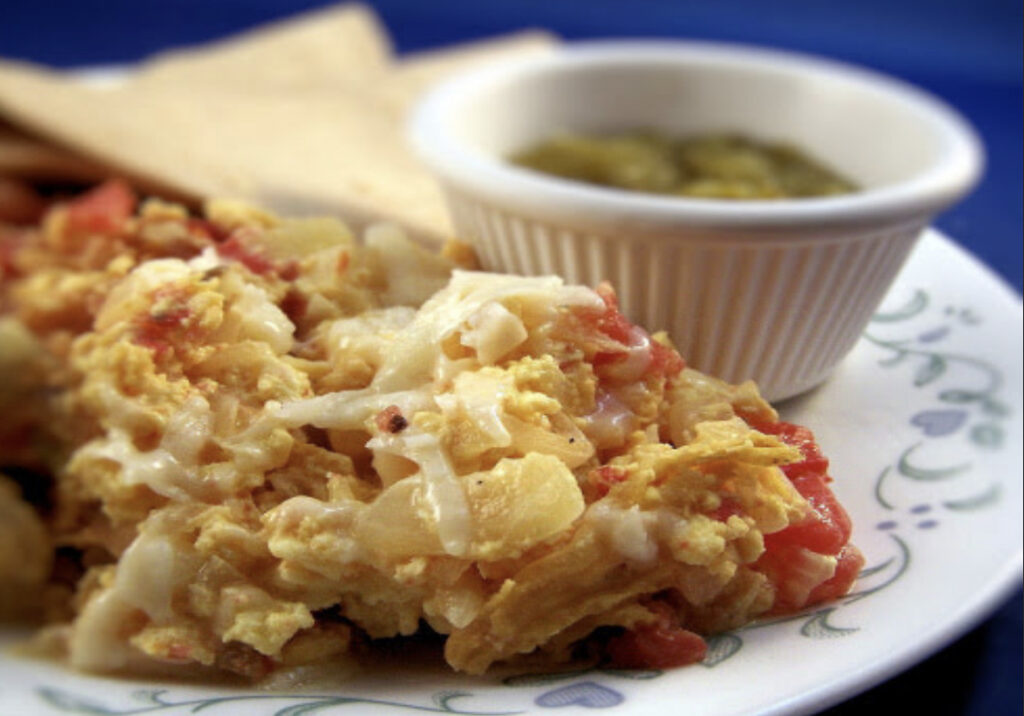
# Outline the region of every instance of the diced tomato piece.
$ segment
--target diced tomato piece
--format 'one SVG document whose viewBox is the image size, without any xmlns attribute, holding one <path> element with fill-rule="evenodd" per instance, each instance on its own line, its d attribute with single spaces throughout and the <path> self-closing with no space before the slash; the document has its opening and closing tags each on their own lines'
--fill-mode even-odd
<svg viewBox="0 0 1024 716">
<path fill-rule="evenodd" d="M 600 331 L 609 337 L 621 343 L 629 343 L 631 337 L 633 326 L 620 311 L 616 294 L 612 286 L 606 282 L 602 282 L 595 290 L 605 304 L 605 310 L 598 319 L 597 326 Z"/>
<path fill-rule="evenodd" d="M 838 560 L 834 576 L 813 589 L 808 598 L 806 606 L 835 600 L 847 594 L 864 566 L 865 560 L 862 554 L 855 546 L 846 544 L 837 556 Z"/>
<path fill-rule="evenodd" d="M 807 474 L 792 480 L 795 487 L 811 506 L 813 513 L 803 520 L 779 532 L 765 536 L 765 546 L 769 549 L 776 544 L 798 544 L 821 554 L 836 555 L 849 540 L 852 530 L 852 523 L 848 515 L 827 485 L 824 476 Z"/>
<path fill-rule="evenodd" d="M 732 516 L 742 514 L 742 507 L 736 500 L 729 498 L 724 498 L 718 508 L 709 514 L 711 518 L 717 521 L 726 521 Z"/>
<path fill-rule="evenodd" d="M 852 529 L 851 520 L 826 483 L 832 479 L 827 475 L 829 461 L 822 453 L 811 431 L 802 426 L 780 421 L 773 423 L 756 423 L 752 426 L 764 433 L 778 436 L 783 442 L 798 448 L 804 456 L 803 461 L 782 466 L 783 471 L 800 494 L 808 501 L 814 512 L 804 521 L 790 526 L 780 532 L 765 536 L 766 549 L 789 544 L 802 546 L 821 554 L 836 555 L 849 540 Z"/>
<path fill-rule="evenodd" d="M 856 580 L 865 562 L 864 557 L 854 545 L 845 545 L 836 558 L 835 570 L 831 577 L 813 586 L 799 599 L 794 594 L 804 594 L 799 587 L 814 575 L 803 568 L 809 564 L 806 557 L 811 555 L 800 546 L 789 545 L 765 553 L 755 564 L 755 569 L 765 574 L 776 588 L 776 599 L 769 613 L 775 615 L 786 614 L 815 605 L 835 600 L 847 594 Z"/>
<path fill-rule="evenodd" d="M 607 653 L 614 667 L 634 669 L 663 669 L 684 666 L 700 662 L 706 657 L 707 644 L 701 636 L 680 626 L 674 614 L 667 610 L 657 610 L 658 618 L 655 622 L 635 628 L 611 639 L 607 646 Z"/>
<path fill-rule="evenodd" d="M 224 241 L 227 237 L 227 233 L 219 226 L 205 219 L 194 217 L 189 217 L 186 221 L 186 225 L 191 234 L 217 242 Z"/>
<path fill-rule="evenodd" d="M 268 257 L 259 246 L 254 246 L 247 242 L 242 234 L 236 233 L 216 245 L 216 250 L 220 256 L 241 263 L 254 273 L 260 275 L 274 273 L 283 279 L 289 281 L 296 279 L 299 274 L 299 264 L 295 261 L 286 261 L 276 262 Z"/>
<path fill-rule="evenodd" d="M 628 475 L 625 469 L 618 467 L 609 465 L 605 465 L 590 471 L 588 475 L 588 482 L 593 485 L 597 500 L 607 495 L 613 485 L 623 482 L 627 479 Z"/>
<path fill-rule="evenodd" d="M 275 267 L 280 278 L 286 281 L 293 281 L 297 279 L 300 273 L 300 267 L 297 261 L 288 261 L 282 265 Z"/>
<path fill-rule="evenodd" d="M 773 423 L 763 422 L 752 422 L 752 427 L 763 433 L 777 436 L 785 443 L 799 449 L 804 457 L 802 461 L 783 466 L 783 470 L 790 479 L 803 474 L 826 475 L 829 463 L 827 458 L 823 456 L 814 435 L 808 428 L 783 421 L 778 421 Z"/>
<path fill-rule="evenodd" d="M 797 544 L 783 544 L 767 548 L 754 565 L 754 569 L 766 575 L 775 589 L 775 598 L 770 613 L 775 615 L 791 613 L 806 606 L 813 591 L 835 575 L 823 573 L 824 561 L 828 556 L 815 553 Z"/>
<path fill-rule="evenodd" d="M 137 320 L 134 332 L 134 342 L 154 351 L 159 359 L 171 349 L 171 344 L 176 336 L 180 335 L 181 330 L 192 313 L 185 303 L 183 297 L 177 296 L 172 292 L 158 290 L 154 295 L 154 301 L 158 301 L 170 299 L 170 307 L 164 310 L 152 312 Z"/>
<path fill-rule="evenodd" d="M 23 231 L 0 227 L 0 278 L 13 276 L 17 273 L 16 262 L 18 253 L 27 242 L 27 235 Z"/>
<path fill-rule="evenodd" d="M 171 333 L 179 329 L 189 315 L 188 308 L 180 308 L 161 314 L 148 316 L 137 326 L 134 339 L 137 344 L 154 350 L 159 357 L 170 349 Z"/>
<path fill-rule="evenodd" d="M 649 370 L 655 373 L 667 376 L 674 376 L 681 372 L 685 367 L 685 362 L 678 352 L 653 340 L 652 339 L 651 344 L 652 359 Z"/>
<path fill-rule="evenodd" d="M 70 202 L 67 207 L 67 222 L 68 230 L 74 233 L 109 233 L 118 231 L 128 219 L 134 214 L 137 203 L 137 197 L 126 182 L 114 179 L 106 182 Z"/>
<path fill-rule="evenodd" d="M 272 261 L 261 253 L 246 245 L 236 234 L 217 246 L 217 251 L 222 257 L 237 261 L 245 266 L 255 274 L 263 275 L 273 271 L 275 267 Z"/>
<path fill-rule="evenodd" d="M 859 573 L 864 561 L 859 551 L 848 543 L 852 530 L 852 521 L 829 487 L 828 460 L 821 452 L 812 432 L 804 427 L 780 421 L 772 423 L 751 422 L 752 426 L 764 433 L 776 435 L 785 442 L 800 449 L 804 460 L 781 467 L 794 487 L 807 500 L 812 512 L 805 519 L 778 532 L 764 536 L 765 552 L 755 564 L 755 569 L 765 573 L 774 584 L 781 586 L 807 579 L 811 576 L 802 572 L 802 565 L 814 566 L 804 558 L 805 550 L 821 555 L 837 557 L 835 574 L 812 588 L 799 604 L 784 595 L 794 590 L 778 589 L 772 612 L 778 615 L 810 605 L 835 599 L 847 593 Z"/>
<path fill-rule="evenodd" d="M 651 354 L 644 373 L 648 375 L 672 376 L 685 369 L 685 362 L 676 351 L 655 341 L 641 328 L 630 322 L 620 311 L 616 294 L 610 284 L 604 282 L 595 289 L 605 304 L 605 310 L 595 318 L 595 326 L 598 331 L 622 345 L 622 350 L 596 352 L 592 360 L 593 365 L 597 367 L 627 360 L 631 349 L 644 348 Z"/>
<path fill-rule="evenodd" d="M 309 306 L 309 299 L 302 293 L 295 289 L 291 289 L 283 298 L 280 307 L 286 315 L 293 323 L 298 324 L 304 316 Z"/>
</svg>

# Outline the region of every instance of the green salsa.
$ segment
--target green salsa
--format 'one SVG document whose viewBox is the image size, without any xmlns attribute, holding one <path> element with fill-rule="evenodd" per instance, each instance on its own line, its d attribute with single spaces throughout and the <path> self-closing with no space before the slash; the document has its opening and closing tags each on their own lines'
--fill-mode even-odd
<svg viewBox="0 0 1024 716">
<path fill-rule="evenodd" d="M 742 200 L 819 197 L 850 193 L 857 190 L 855 185 L 792 146 L 761 142 L 733 134 L 712 134 L 676 139 L 656 132 L 638 131 L 625 133 L 601 135 L 562 134 L 510 156 L 515 164 L 548 174 L 598 185 L 665 195 Z"/>
</svg>

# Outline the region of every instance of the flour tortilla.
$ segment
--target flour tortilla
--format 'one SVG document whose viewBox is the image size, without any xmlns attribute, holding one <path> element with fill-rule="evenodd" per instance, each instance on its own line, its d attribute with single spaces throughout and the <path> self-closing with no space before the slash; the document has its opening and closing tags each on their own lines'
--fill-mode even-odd
<svg viewBox="0 0 1024 716">
<path fill-rule="evenodd" d="M 193 48 L 179 49 L 160 54 L 143 63 L 133 80 L 140 84 L 182 88 L 185 92 L 196 87 L 214 87 L 222 89 L 263 89 L 270 90 L 333 86 L 356 79 L 371 82 L 379 81 L 389 72 L 393 61 L 392 43 L 379 19 L 369 7 L 357 3 L 346 3 L 306 13 L 245 32 L 220 41 Z"/>
<path fill-rule="evenodd" d="M 15 177 L 36 182 L 63 182 L 88 183 L 102 180 L 107 175 L 107 170 L 99 164 L 85 160 L 73 153 L 47 142 L 27 135 L 13 127 L 0 123 L 0 176 Z"/>
<path fill-rule="evenodd" d="M 152 133 L 133 126 L 133 118 L 119 113 L 129 111 L 121 104 L 110 101 L 119 91 L 91 88 L 75 80 L 36 66 L 20 63 L 0 62 L 0 115 L 13 125 L 23 129 L 47 144 L 68 153 L 89 165 L 99 167 L 104 177 L 121 176 L 130 180 L 143 190 L 196 205 L 205 194 L 199 188 L 214 186 L 197 175 L 186 181 L 174 181 L 179 172 L 178 166 L 155 167 L 155 162 L 168 155 Z M 140 133 L 148 136 L 147 145 L 143 147 L 138 139 Z M 54 180 L 64 179 L 75 181 L 75 176 L 53 176 Z M 138 157 L 131 155 L 139 147 Z"/>
<path fill-rule="evenodd" d="M 402 119 L 380 100 L 366 93 L 290 92 L 286 98 L 264 93 L 197 88 L 183 94 L 157 88 L 129 87 L 104 91 L 75 85 L 42 71 L 10 71 L 0 66 L 0 107 L 12 118 L 129 177 L 167 187 L 197 203 L 212 196 L 247 199 L 284 213 L 299 210 L 336 212 L 356 223 L 394 219 L 425 239 L 444 239 L 449 233 L 442 202 L 432 179 L 416 162 L 402 140 Z M 32 102 L 10 102 L 10 98 L 32 97 Z"/>
<path fill-rule="evenodd" d="M 406 146 L 405 127 L 408 111 L 426 89 L 453 73 L 488 62 L 550 50 L 555 40 L 545 33 L 529 32 L 413 56 L 379 69 L 380 55 L 357 68 L 343 61 L 359 43 L 383 51 L 386 42 L 372 32 L 374 22 L 365 7 L 344 7 L 315 16 L 216 45 L 210 49 L 159 58 L 119 85 L 95 88 L 36 66 L 0 62 L 0 115 L 81 157 L 166 195 L 195 203 L 216 197 L 243 198 L 282 213 L 335 212 L 356 226 L 381 220 L 398 222 L 418 238 L 434 244 L 450 237 L 451 230 L 438 185 Z M 343 31 L 354 40 L 348 48 L 329 41 Z"/>
</svg>

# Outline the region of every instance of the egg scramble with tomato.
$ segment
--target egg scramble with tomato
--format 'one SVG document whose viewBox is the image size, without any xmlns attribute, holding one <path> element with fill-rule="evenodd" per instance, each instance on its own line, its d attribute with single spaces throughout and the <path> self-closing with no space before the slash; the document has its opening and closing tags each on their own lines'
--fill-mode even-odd
<svg viewBox="0 0 1024 716">
<path fill-rule="evenodd" d="M 433 631 L 444 641 L 444 658 L 456 670 L 473 673 L 528 657 L 552 664 L 582 657 L 611 666 L 665 668 L 702 660 L 706 635 L 843 596 L 864 561 L 849 541 L 850 521 L 828 488 L 827 463 L 808 430 L 781 421 L 751 382 L 732 386 L 689 368 L 663 334 L 650 335 L 620 314 L 613 288 L 568 286 L 556 277 L 528 278 L 471 272 L 457 246 L 441 258 L 411 244 L 394 228 L 372 227 L 360 241 L 333 219 L 282 219 L 232 202 L 211 202 L 202 218 L 152 198 L 140 204 L 127 186 L 113 182 L 51 210 L 37 229 L 0 228 L 0 465 L 0 609 L 15 615 L 42 610 L 49 622 L 40 639 L 82 671 L 142 674 L 232 672 L 256 680 L 352 658 L 382 639 Z"/>
</svg>

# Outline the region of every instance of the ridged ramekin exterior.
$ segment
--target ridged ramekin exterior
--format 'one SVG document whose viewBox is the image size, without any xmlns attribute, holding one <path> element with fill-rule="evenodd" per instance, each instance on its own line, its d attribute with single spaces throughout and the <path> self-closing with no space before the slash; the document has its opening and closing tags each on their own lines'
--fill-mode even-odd
<svg viewBox="0 0 1024 716">
<path fill-rule="evenodd" d="M 835 233 L 822 240 L 751 239 L 743 236 L 681 231 L 669 237 L 632 233 L 628 236 L 588 232 L 508 213 L 448 185 L 444 188 L 458 236 L 474 245 L 484 269 L 528 275 L 557 274 L 572 283 L 594 286 L 605 279 L 615 286 L 624 314 L 650 331 L 666 330 L 689 365 L 733 383 L 754 379 L 767 400 L 780 400 L 799 394 L 823 381 L 855 344 L 927 223 L 925 217 L 897 225 Z"/>
</svg>

